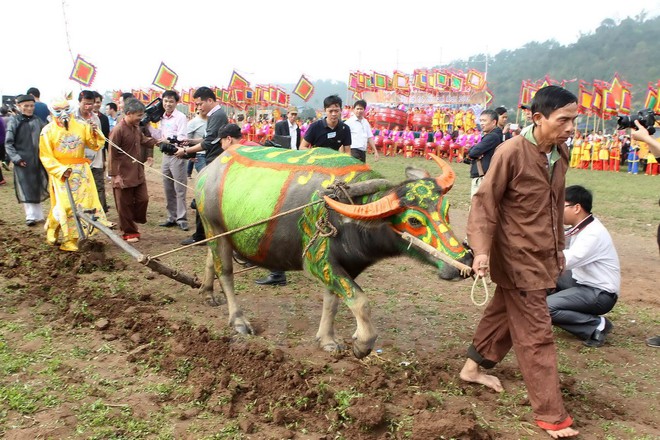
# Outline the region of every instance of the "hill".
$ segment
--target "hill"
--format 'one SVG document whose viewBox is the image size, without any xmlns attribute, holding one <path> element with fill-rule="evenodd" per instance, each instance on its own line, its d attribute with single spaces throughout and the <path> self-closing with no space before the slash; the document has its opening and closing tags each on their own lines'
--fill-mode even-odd
<svg viewBox="0 0 660 440">
<path fill-rule="evenodd" d="M 656 42 L 660 40 L 660 16 L 648 19 L 643 13 L 633 18 L 629 17 L 618 22 L 612 19 L 605 19 L 595 31 L 581 35 L 574 44 L 562 45 L 553 39 L 543 42 L 531 42 L 516 50 L 504 50 L 489 58 L 488 71 L 488 83 L 495 96 L 495 104 L 514 109 L 517 105 L 522 80 L 538 80 L 546 75 L 558 81 L 579 79 L 591 82 L 595 79 L 611 82 L 616 72 L 624 80 L 632 84 L 633 111 L 643 107 L 648 81 L 654 82 L 660 79 L 660 65 L 657 61 Z M 346 101 L 352 101 L 345 82 L 339 81 L 320 80 L 314 81 L 315 93 L 307 104 L 292 94 L 291 103 L 300 107 L 321 108 L 323 98 L 335 92 Z M 455 60 L 446 65 L 433 67 L 451 67 L 463 69 L 473 68 L 483 71 L 486 54 L 480 53 L 463 60 Z M 578 86 L 577 81 L 565 85 L 576 94 Z M 296 84 L 283 85 L 286 90 L 292 90 Z"/>
<path fill-rule="evenodd" d="M 542 42 L 531 42 L 518 49 L 502 51 L 489 59 L 488 72 L 488 83 L 495 96 L 495 104 L 512 108 L 517 106 L 520 89 L 522 80 L 538 80 L 546 75 L 559 81 L 578 79 L 590 82 L 596 79 L 610 82 L 617 72 L 622 79 L 632 84 L 633 111 L 639 109 L 643 106 L 649 80 L 654 82 L 660 79 L 660 65 L 657 61 L 656 42 L 660 40 L 660 17 L 646 19 L 644 14 L 617 22 L 612 19 L 604 19 L 598 28 L 591 33 L 581 35 L 576 43 L 564 46 L 553 40 Z M 451 61 L 450 66 L 463 69 L 471 67 L 484 71 L 485 54 L 477 54 L 465 60 Z M 577 81 L 566 85 L 569 90 L 577 92 Z"/>
</svg>

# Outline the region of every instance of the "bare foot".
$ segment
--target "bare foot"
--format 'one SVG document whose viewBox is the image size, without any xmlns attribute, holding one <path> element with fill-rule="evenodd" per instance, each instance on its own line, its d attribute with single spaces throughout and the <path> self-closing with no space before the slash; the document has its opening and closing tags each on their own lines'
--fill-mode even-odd
<svg viewBox="0 0 660 440">
<path fill-rule="evenodd" d="M 555 439 L 560 438 L 564 438 L 577 436 L 579 433 L 578 431 L 573 429 L 569 427 L 558 430 L 545 430 L 551 437 Z"/>
<path fill-rule="evenodd" d="M 469 358 L 465 364 L 459 375 L 461 379 L 467 382 L 478 383 L 490 388 L 497 392 L 502 392 L 504 390 L 499 379 L 494 376 L 485 374 L 480 371 L 478 364 Z"/>
</svg>

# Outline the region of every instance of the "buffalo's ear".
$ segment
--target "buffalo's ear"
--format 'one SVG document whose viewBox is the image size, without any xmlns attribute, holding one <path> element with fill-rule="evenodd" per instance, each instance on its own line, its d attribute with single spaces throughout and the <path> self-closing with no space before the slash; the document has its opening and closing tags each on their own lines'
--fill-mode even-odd
<svg viewBox="0 0 660 440">
<path fill-rule="evenodd" d="M 406 178 L 411 179 L 418 179 L 429 178 L 431 177 L 429 172 L 425 170 L 409 166 L 405 169 Z"/>
</svg>

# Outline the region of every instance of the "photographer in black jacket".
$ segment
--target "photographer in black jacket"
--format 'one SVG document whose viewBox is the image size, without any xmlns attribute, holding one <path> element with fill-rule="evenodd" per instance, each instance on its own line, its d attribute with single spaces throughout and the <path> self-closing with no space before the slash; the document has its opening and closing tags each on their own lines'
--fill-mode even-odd
<svg viewBox="0 0 660 440">
<path fill-rule="evenodd" d="M 470 176 L 472 180 L 471 187 L 471 197 L 475 194 L 483 178 L 489 167 L 491 159 L 495 151 L 496 147 L 502 143 L 503 135 L 502 130 L 498 125 L 499 114 L 494 110 L 487 109 L 482 112 L 479 118 L 482 133 L 482 137 L 481 141 L 470 148 L 468 155 L 471 160 L 471 167 Z"/>
</svg>

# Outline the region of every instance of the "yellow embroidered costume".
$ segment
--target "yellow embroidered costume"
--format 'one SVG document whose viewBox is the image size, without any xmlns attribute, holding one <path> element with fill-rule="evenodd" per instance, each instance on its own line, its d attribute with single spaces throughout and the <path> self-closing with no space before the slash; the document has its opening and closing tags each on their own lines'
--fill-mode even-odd
<svg viewBox="0 0 660 440">
<path fill-rule="evenodd" d="M 60 249 L 68 251 L 77 251 L 78 232 L 67 192 L 65 174 L 70 169 L 69 183 L 77 209 L 96 209 L 96 215 L 103 224 L 110 225 L 101 206 L 89 162 L 85 157 L 85 146 L 94 150 L 102 149 L 105 140 L 99 129 L 93 131 L 91 126 L 68 117 L 68 102 L 66 107 L 53 111 L 53 120 L 42 131 L 39 144 L 39 153 L 40 159 L 49 176 L 49 187 L 51 206 L 46 222 L 47 241 L 51 244 L 56 244 L 59 233 L 63 234 Z"/>
</svg>

